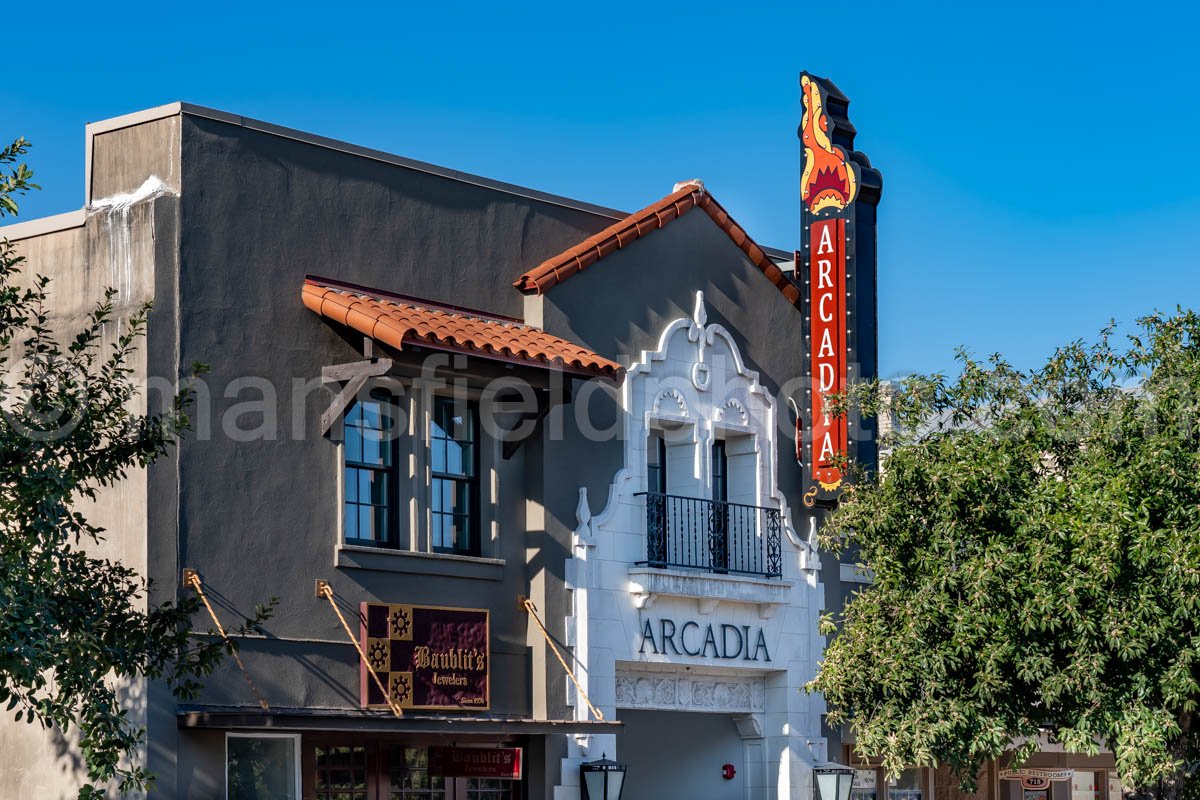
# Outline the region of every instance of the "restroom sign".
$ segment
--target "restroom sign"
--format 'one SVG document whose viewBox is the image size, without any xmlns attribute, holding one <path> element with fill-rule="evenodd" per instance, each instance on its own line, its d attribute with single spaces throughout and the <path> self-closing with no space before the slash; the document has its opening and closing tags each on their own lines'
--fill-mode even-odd
<svg viewBox="0 0 1200 800">
<path fill-rule="evenodd" d="M 810 227 L 810 340 L 812 391 L 812 477 L 824 490 L 833 490 L 842 483 L 842 475 L 834 462 L 837 457 L 847 453 L 848 427 L 845 414 L 833 416 L 827 412 L 825 397 L 844 392 L 847 384 L 847 365 L 846 262 L 845 257 L 846 223 L 844 218 L 815 220 Z"/>
</svg>

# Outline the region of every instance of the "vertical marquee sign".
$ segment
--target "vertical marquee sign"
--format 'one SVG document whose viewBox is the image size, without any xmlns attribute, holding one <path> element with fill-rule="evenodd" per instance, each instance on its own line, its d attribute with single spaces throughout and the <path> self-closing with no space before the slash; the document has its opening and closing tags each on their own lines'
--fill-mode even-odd
<svg viewBox="0 0 1200 800">
<path fill-rule="evenodd" d="M 841 482 L 841 474 L 834 461 L 837 455 L 846 451 L 848 427 L 845 415 L 833 416 L 825 409 L 825 397 L 845 391 L 847 382 L 845 219 L 834 218 L 815 221 L 810 228 L 810 261 L 809 284 L 811 288 L 810 342 L 812 386 L 811 390 L 812 438 L 812 479 L 825 490 L 835 489 Z"/>
<path fill-rule="evenodd" d="M 805 464 L 805 504 L 811 507 L 819 500 L 835 500 L 845 479 L 835 462 L 843 454 L 870 466 L 875 460 L 874 435 L 852 436 L 847 416 L 828 413 L 827 397 L 844 392 L 852 378 L 877 375 L 875 248 L 876 209 L 882 189 L 881 177 L 863 154 L 853 150 L 855 131 L 847 116 L 849 101 L 829 80 L 801 73 L 803 116 L 798 133 L 805 154 L 801 183 L 801 212 L 803 251 L 797 254 L 797 277 L 805 282 L 806 350 L 810 378 L 802 420 L 797 423 L 796 457 Z M 872 428 L 859 428 L 863 433 L 872 434 Z"/>
</svg>

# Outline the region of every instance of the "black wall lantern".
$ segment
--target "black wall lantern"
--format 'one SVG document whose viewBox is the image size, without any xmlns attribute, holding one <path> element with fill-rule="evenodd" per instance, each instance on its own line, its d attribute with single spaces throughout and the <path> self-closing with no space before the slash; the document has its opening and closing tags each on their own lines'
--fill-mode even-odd
<svg viewBox="0 0 1200 800">
<path fill-rule="evenodd" d="M 628 766 L 606 759 L 602 753 L 602 759 L 590 762 L 584 762 L 580 766 L 584 800 L 620 800 Z"/>
<path fill-rule="evenodd" d="M 847 766 L 831 762 L 825 762 L 814 765 L 814 800 L 849 800 L 854 780 L 854 770 Z"/>
</svg>

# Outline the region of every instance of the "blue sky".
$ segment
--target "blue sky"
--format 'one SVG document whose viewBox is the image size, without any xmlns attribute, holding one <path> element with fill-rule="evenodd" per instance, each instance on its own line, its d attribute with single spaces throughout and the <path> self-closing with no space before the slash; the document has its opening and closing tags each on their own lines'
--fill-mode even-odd
<svg viewBox="0 0 1200 800">
<path fill-rule="evenodd" d="M 880 231 L 880 347 L 884 375 L 950 368 L 957 344 L 981 355 L 1000 351 L 1020 366 L 1033 366 L 1059 343 L 1093 335 L 1110 317 L 1124 323 L 1156 308 L 1200 305 L 1200 66 L 1195 56 L 1200 13 L 1187 5 L 905 3 L 451 4 L 121 4 L 96 16 L 95 4 L 43 3 L 14 10 L 26 45 L 11 54 L 0 94 L 0 138 L 27 137 L 36 144 L 30 159 L 45 189 L 25 202 L 22 219 L 70 210 L 83 203 L 83 123 L 181 99 L 613 207 L 635 210 L 667 193 L 675 181 L 698 176 L 761 243 L 790 249 L 798 242 L 799 69 L 831 77 L 850 97 L 859 146 L 885 174 Z"/>
</svg>

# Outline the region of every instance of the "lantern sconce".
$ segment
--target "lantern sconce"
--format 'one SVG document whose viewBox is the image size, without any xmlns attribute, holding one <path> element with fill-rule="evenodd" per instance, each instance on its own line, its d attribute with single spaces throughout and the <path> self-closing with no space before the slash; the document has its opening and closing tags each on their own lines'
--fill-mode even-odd
<svg viewBox="0 0 1200 800">
<path fill-rule="evenodd" d="M 620 800 L 626 775 L 627 766 L 608 759 L 602 753 L 602 759 L 594 761 L 581 763 L 580 767 L 583 792 L 583 800 Z"/>
<path fill-rule="evenodd" d="M 854 770 L 850 767 L 832 762 L 824 762 L 814 765 L 814 800 L 849 800 L 854 781 Z"/>
</svg>

